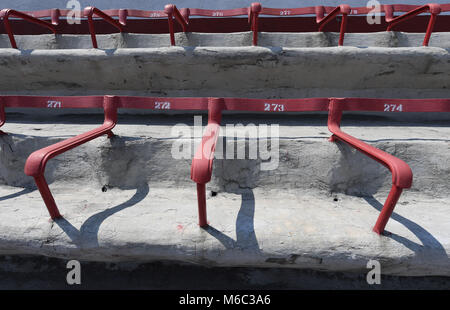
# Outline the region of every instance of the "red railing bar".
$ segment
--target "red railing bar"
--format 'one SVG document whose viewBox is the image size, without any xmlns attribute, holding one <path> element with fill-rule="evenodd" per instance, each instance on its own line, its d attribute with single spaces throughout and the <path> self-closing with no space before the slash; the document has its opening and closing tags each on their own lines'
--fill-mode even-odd
<svg viewBox="0 0 450 310">
<path fill-rule="evenodd" d="M 450 11 L 450 4 L 440 4 L 441 10 L 441 12 L 446 12 Z"/>
<path fill-rule="evenodd" d="M 410 188 L 412 184 L 413 175 L 410 167 L 403 161 L 381 150 L 369 145 L 350 135 L 343 132 L 340 128 L 340 124 L 342 116 L 343 106 L 342 102 L 345 102 L 346 99 L 341 99 L 331 98 L 330 100 L 328 122 L 328 128 L 333 135 L 329 140 L 333 142 L 337 140 L 344 142 L 357 150 L 380 163 L 389 169 L 392 174 L 392 188 L 375 225 L 373 229 L 377 234 L 382 234 L 396 204 L 404 188 Z"/>
<path fill-rule="evenodd" d="M 249 23 L 251 26 L 251 30 L 253 33 L 252 44 L 253 46 L 257 46 L 258 40 L 258 18 L 259 14 L 261 11 L 262 7 L 260 3 L 256 2 L 252 3 L 249 9 L 248 18 Z"/>
<path fill-rule="evenodd" d="M 96 138 L 106 134 L 109 138 L 113 136 L 112 130 L 115 126 L 117 121 L 117 113 L 116 98 L 113 96 L 104 96 L 104 113 L 105 117 L 103 125 L 97 128 L 72 138 L 67 139 L 34 152 L 27 159 L 24 170 L 27 175 L 34 177 L 35 181 L 51 217 L 53 219 L 61 217 L 60 213 L 46 181 L 44 175 L 47 162 L 52 158 L 58 155 Z"/>
<path fill-rule="evenodd" d="M 217 17 L 228 17 L 244 15 L 248 15 L 248 7 L 244 7 L 246 8 L 242 8 L 223 10 L 214 10 L 206 9 L 190 8 L 190 15 L 193 16 Z"/>
<path fill-rule="evenodd" d="M 55 34 L 57 33 L 56 26 L 52 24 L 42 20 L 36 18 L 21 12 L 10 9 L 4 9 L 0 11 L 0 18 L 3 18 L 3 22 L 11 44 L 11 47 L 17 49 L 17 45 L 9 21 L 9 17 L 11 16 L 23 19 L 27 21 L 47 28 L 51 30 Z"/>
<path fill-rule="evenodd" d="M 98 48 L 95 31 L 93 20 L 93 16 L 94 14 L 103 19 L 107 22 L 115 27 L 121 32 L 123 32 L 125 24 L 122 24 L 123 21 L 118 21 L 114 19 L 113 18 L 97 8 L 93 7 L 86 7 L 83 12 L 84 12 L 84 16 L 88 18 L 89 28 L 89 29 L 91 36 L 93 47 L 94 48 Z"/>
<path fill-rule="evenodd" d="M 339 40 L 338 45 L 341 46 L 343 45 L 345 32 L 346 31 L 347 17 L 351 10 L 349 5 L 342 4 L 331 11 L 328 15 L 324 16 L 325 12 L 326 12 L 325 7 L 321 6 L 316 6 L 316 22 L 319 26 L 319 31 L 323 31 L 324 26 L 340 14 L 342 14 L 342 19 L 341 23 Z"/>
<path fill-rule="evenodd" d="M 183 32 L 187 32 L 187 27 L 189 23 L 187 19 L 183 16 L 182 15 L 175 5 L 171 4 L 165 5 L 164 12 L 167 14 L 168 18 L 169 29 L 171 45 L 175 47 L 174 27 L 173 22 L 173 18 L 175 18 L 178 23 L 182 26 Z"/>
<path fill-rule="evenodd" d="M 450 112 L 450 99 L 398 99 L 364 98 L 345 98 L 345 101 L 339 103 L 343 109 L 343 110 L 356 111 L 391 112 Z"/>
<path fill-rule="evenodd" d="M 165 110 L 208 110 L 208 98 L 190 98 L 188 97 L 184 98 L 176 97 L 178 98 L 164 97 L 142 97 L 122 96 L 118 98 L 118 108 L 140 109 Z"/>
<path fill-rule="evenodd" d="M 257 99 L 235 98 L 224 98 L 224 110 L 233 111 L 243 111 L 266 112 L 268 111 L 273 112 L 292 112 L 315 111 L 328 111 L 328 98 L 313 98 L 291 99 Z"/>
<path fill-rule="evenodd" d="M 450 99 L 433 98 L 429 99 L 401 99 L 379 98 L 345 98 L 345 102 L 340 103 L 345 110 L 358 111 L 384 111 L 389 103 L 397 106 L 403 105 L 401 112 L 450 112 Z M 264 103 L 273 104 L 284 105 L 284 110 L 276 112 L 326 111 L 328 111 L 329 98 L 322 97 L 294 99 L 265 99 L 237 98 L 227 97 L 223 98 L 224 106 L 223 110 L 236 111 L 245 111 L 264 112 L 266 107 Z M 50 103 L 58 103 L 57 108 L 103 108 L 103 96 L 43 96 L 21 95 L 1 95 L 0 100 L 1 104 L 6 108 L 48 108 Z M 155 103 L 165 102 L 170 103 L 170 110 L 208 110 L 208 97 L 153 97 L 131 96 L 115 96 L 118 108 L 154 109 Z"/>
<path fill-rule="evenodd" d="M 311 14 L 315 14 L 315 7 L 292 8 L 269 8 L 263 7 L 259 15 L 285 16 L 304 15 Z"/>
<path fill-rule="evenodd" d="M 391 31 L 394 26 L 402 22 L 410 19 L 416 16 L 421 13 L 430 12 L 430 18 L 425 35 L 425 37 L 422 45 L 427 47 L 432 33 L 437 16 L 441 12 L 441 8 L 439 4 L 427 4 L 416 8 L 402 15 L 395 17 L 393 15 L 395 9 L 394 5 L 384 5 L 385 13 L 385 19 L 388 24 L 387 31 Z"/>
</svg>

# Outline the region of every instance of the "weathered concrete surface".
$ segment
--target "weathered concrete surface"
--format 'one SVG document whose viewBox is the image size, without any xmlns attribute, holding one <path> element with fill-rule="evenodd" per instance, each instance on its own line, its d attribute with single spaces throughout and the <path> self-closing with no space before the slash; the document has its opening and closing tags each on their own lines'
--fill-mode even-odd
<svg viewBox="0 0 450 310">
<path fill-rule="evenodd" d="M 450 57 L 448 49 L 437 47 L 371 47 L 365 48 L 349 47 L 313 47 L 309 48 L 269 47 L 172 47 L 150 48 L 122 48 L 107 50 L 81 49 L 39 50 L 28 50 L 0 49 L 0 68 L 2 72 L 0 90 L 4 94 L 80 95 L 114 93 L 137 95 L 178 96 L 232 96 L 270 98 L 353 96 L 409 98 L 436 97 L 448 97 L 450 85 Z"/>
<path fill-rule="evenodd" d="M 338 45 L 339 33 L 317 32 L 296 33 L 268 32 L 259 32 L 258 37 L 258 45 L 265 47 L 330 47 Z M 424 37 L 424 33 L 410 33 L 388 31 L 372 33 L 346 33 L 344 45 L 358 47 L 421 47 Z M 21 50 L 40 49 L 89 49 L 93 47 L 90 35 L 59 35 L 49 34 L 47 35 L 15 35 L 16 42 Z M 252 46 L 252 32 L 237 32 L 235 33 L 176 33 L 175 37 L 177 46 L 186 47 L 197 47 L 201 46 L 212 47 L 231 47 Z M 102 49 L 133 48 L 147 48 L 170 47 L 170 34 L 148 34 L 114 33 L 105 35 L 97 35 L 98 46 Z M 435 32 L 431 37 L 429 46 L 433 47 L 450 48 L 449 40 L 450 36 L 449 32 Z M 0 48 L 11 48 L 10 42 L 7 34 L 1 34 L 0 39 Z"/>
<path fill-rule="evenodd" d="M 32 179 L 23 174 L 23 166 L 28 154 L 36 149 L 95 127 L 99 117 L 59 117 L 59 121 L 31 122 L 24 116 L 13 116 L 3 129 L 11 134 L 1 137 L 0 170 L 0 254 L 32 254 L 97 261 L 135 261 L 174 260 L 221 266 L 251 266 L 305 268 L 339 271 L 362 271 L 370 259 L 380 259 L 383 273 L 401 275 L 450 275 L 450 241 L 448 196 L 450 183 L 449 139 L 450 133 L 448 122 L 420 123 L 391 123 L 388 127 L 382 122 L 348 121 L 344 124 L 347 131 L 405 160 L 412 168 L 415 175 L 413 189 L 405 191 L 387 227 L 389 235 L 380 237 L 371 231 L 390 185 L 389 172 L 343 145 L 330 143 L 324 118 L 296 117 L 280 121 L 280 160 L 278 168 L 272 171 L 260 171 L 258 160 L 215 160 L 214 180 L 208 187 L 208 214 L 211 227 L 205 230 L 197 226 L 195 184 L 189 179 L 190 159 L 174 160 L 169 152 L 176 138 L 171 133 L 171 125 L 178 123 L 192 124 L 192 118 L 174 117 L 124 117 L 115 130 L 118 136 L 111 140 L 100 138 L 53 159 L 48 164 L 47 177 L 64 218 L 51 223 L 38 191 L 34 189 Z M 268 123 L 264 119 L 250 118 L 251 123 Z M 234 122 L 230 115 L 223 123 Z"/>
</svg>

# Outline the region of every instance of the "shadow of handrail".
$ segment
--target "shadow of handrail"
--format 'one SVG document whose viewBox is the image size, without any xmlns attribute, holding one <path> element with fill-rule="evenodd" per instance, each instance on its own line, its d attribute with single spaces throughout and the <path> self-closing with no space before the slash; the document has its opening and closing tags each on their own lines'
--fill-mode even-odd
<svg viewBox="0 0 450 310">
<path fill-rule="evenodd" d="M 204 227 L 204 230 L 219 241 L 227 249 L 233 249 L 235 248 L 252 250 L 250 251 L 260 252 L 259 245 L 255 234 L 254 225 L 255 201 L 254 195 L 252 190 L 248 190 L 241 194 L 241 206 L 236 219 L 236 240 L 233 239 L 211 226 Z"/>
<path fill-rule="evenodd" d="M 395 220 L 403 225 L 413 233 L 423 244 L 419 244 L 399 235 L 391 232 L 385 231 L 384 235 L 402 244 L 417 254 L 427 248 L 433 249 L 436 252 L 435 255 L 440 258 L 444 257 L 448 258 L 446 251 L 442 244 L 430 233 L 422 227 L 416 223 L 402 216 L 395 212 L 392 212 L 391 219 Z M 364 197 L 364 198 L 369 204 L 377 210 L 380 211 L 383 206 L 377 199 L 372 196 Z"/>
<path fill-rule="evenodd" d="M 27 194 L 32 192 L 36 189 L 34 189 L 25 188 L 20 191 L 12 194 L 10 194 L 3 196 L 0 197 L 0 201 L 1 201 L 14 198 L 19 196 Z"/>
<path fill-rule="evenodd" d="M 86 220 L 82 225 L 79 230 L 73 226 L 70 222 L 63 218 L 56 219 L 54 222 L 65 232 L 75 245 L 79 247 L 95 247 L 99 246 L 98 239 L 98 232 L 101 225 L 107 218 L 118 212 L 135 205 L 144 199 L 149 194 L 149 187 L 147 183 L 142 184 L 144 185 L 138 187 L 135 194 L 128 200 L 116 206 L 93 215 Z"/>
</svg>

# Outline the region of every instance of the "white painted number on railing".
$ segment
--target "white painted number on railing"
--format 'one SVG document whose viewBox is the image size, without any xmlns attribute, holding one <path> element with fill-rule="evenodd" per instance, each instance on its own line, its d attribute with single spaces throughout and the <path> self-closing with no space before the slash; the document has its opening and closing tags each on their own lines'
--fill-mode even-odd
<svg viewBox="0 0 450 310">
<path fill-rule="evenodd" d="M 284 10 L 280 11 L 280 13 L 281 16 L 286 16 L 291 14 L 291 11 L 287 10 Z"/>
<path fill-rule="evenodd" d="M 384 104 L 384 111 L 387 112 L 402 112 L 403 108 L 402 109 L 402 104 L 396 105 L 398 104 Z"/>
<path fill-rule="evenodd" d="M 222 12 L 213 12 L 212 15 L 213 16 L 217 17 L 220 16 L 224 16 L 224 13 Z"/>
<path fill-rule="evenodd" d="M 155 102 L 155 109 L 170 109 L 170 102 Z"/>
<path fill-rule="evenodd" d="M 154 12 L 150 14 L 150 17 L 162 17 L 162 14 L 161 14 L 157 12 Z"/>
<path fill-rule="evenodd" d="M 61 101 L 56 101 L 50 100 L 48 101 L 47 102 L 47 107 L 50 108 L 61 108 Z"/>
<path fill-rule="evenodd" d="M 279 104 L 271 103 L 273 104 L 268 103 L 264 103 L 264 111 L 285 111 L 285 107 L 283 104 Z"/>
</svg>

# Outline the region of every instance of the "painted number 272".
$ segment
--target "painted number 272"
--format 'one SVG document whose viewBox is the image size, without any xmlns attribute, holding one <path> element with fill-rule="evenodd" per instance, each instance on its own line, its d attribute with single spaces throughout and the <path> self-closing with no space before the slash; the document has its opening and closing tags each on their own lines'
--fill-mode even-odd
<svg viewBox="0 0 450 310">
<path fill-rule="evenodd" d="M 396 105 L 398 104 L 384 104 L 384 111 L 387 112 L 402 112 L 403 110 L 402 104 Z"/>
<path fill-rule="evenodd" d="M 155 109 L 170 109 L 170 102 L 155 102 Z"/>
</svg>

